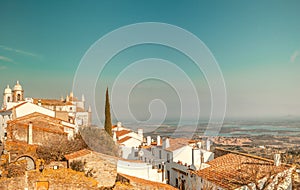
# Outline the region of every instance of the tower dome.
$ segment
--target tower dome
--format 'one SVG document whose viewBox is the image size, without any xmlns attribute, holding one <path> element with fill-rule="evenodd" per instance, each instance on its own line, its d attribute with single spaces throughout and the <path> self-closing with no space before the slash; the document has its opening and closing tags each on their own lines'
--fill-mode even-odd
<svg viewBox="0 0 300 190">
<path fill-rule="evenodd" d="M 11 94 L 12 92 L 12 91 L 9 86 L 8 84 L 4 91 L 4 94 Z"/>
<path fill-rule="evenodd" d="M 22 91 L 22 87 L 19 83 L 19 82 L 18 80 L 16 85 L 15 85 L 13 90 L 16 91 Z"/>
</svg>

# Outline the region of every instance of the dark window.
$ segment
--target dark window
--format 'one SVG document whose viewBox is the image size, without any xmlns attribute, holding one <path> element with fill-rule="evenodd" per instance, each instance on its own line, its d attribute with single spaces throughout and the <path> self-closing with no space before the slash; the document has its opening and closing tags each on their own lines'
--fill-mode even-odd
<svg viewBox="0 0 300 190">
<path fill-rule="evenodd" d="M 167 155 L 167 162 L 170 162 L 170 156 L 168 152 Z"/>
<path fill-rule="evenodd" d="M 138 157 L 138 152 L 135 152 L 134 155 L 136 157 Z"/>
<path fill-rule="evenodd" d="M 159 159 L 163 158 L 162 157 L 162 153 L 160 149 L 159 151 Z"/>
<path fill-rule="evenodd" d="M 17 101 L 20 101 L 21 99 L 21 95 L 19 94 L 17 94 Z"/>
<path fill-rule="evenodd" d="M 181 190 L 185 190 L 185 185 L 186 181 L 184 180 L 182 180 L 181 183 Z"/>
<path fill-rule="evenodd" d="M 179 188 L 177 187 L 179 187 L 178 178 L 176 178 L 176 183 L 175 187 Z"/>
<path fill-rule="evenodd" d="M 170 172 L 171 171 L 167 170 L 167 184 L 170 184 Z"/>
<path fill-rule="evenodd" d="M 10 97 L 7 97 L 7 102 L 10 102 Z"/>
</svg>

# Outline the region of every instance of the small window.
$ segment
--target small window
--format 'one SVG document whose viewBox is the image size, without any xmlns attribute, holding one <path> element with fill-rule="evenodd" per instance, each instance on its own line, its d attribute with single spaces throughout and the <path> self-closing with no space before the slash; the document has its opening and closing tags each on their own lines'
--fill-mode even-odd
<svg viewBox="0 0 300 190">
<path fill-rule="evenodd" d="M 160 149 L 159 152 L 159 159 L 162 159 L 162 153 Z"/>
<path fill-rule="evenodd" d="M 8 95 L 7 100 L 7 102 L 10 102 L 10 97 Z"/>
<path fill-rule="evenodd" d="M 134 152 L 134 156 L 137 157 L 138 157 L 138 152 Z"/>
<path fill-rule="evenodd" d="M 20 101 L 21 99 L 21 95 L 19 94 L 17 94 L 17 101 Z"/>
<path fill-rule="evenodd" d="M 167 154 L 167 161 L 169 164 L 170 160 L 170 156 L 168 152 Z"/>
</svg>

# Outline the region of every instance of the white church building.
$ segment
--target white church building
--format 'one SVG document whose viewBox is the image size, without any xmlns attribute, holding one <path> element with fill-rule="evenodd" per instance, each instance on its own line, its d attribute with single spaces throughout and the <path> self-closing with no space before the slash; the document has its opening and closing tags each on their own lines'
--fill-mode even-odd
<svg viewBox="0 0 300 190">
<path fill-rule="evenodd" d="M 24 90 L 18 80 L 15 85 L 12 89 L 8 85 L 4 90 L 2 107 L 0 111 L 0 140 L 3 140 L 5 138 L 6 134 L 7 121 L 11 120 L 27 115 L 31 114 L 35 112 L 61 119 L 65 123 L 75 127 L 75 131 L 78 131 L 78 128 L 91 125 L 91 109 L 86 110 L 84 96 L 82 96 L 82 100 L 78 100 L 73 94 L 72 91 L 65 99 L 61 98 L 60 100 L 52 99 L 28 98 L 24 98 Z"/>
</svg>

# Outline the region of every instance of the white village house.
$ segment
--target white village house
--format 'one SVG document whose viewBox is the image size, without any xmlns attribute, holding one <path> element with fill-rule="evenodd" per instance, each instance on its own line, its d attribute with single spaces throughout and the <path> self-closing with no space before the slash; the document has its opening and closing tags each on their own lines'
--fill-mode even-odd
<svg viewBox="0 0 300 190">
<path fill-rule="evenodd" d="M 225 155 L 215 158 L 214 154 L 211 150 L 211 144 L 209 138 L 203 138 L 203 140 L 198 141 L 182 138 L 162 138 L 158 135 L 155 142 L 149 135 L 144 141 L 136 141 L 136 143 L 125 143 L 132 137 L 138 134 L 124 127 L 120 123 L 112 129 L 115 130 L 114 137 L 122 146 L 122 151 L 126 150 L 126 153 L 123 152 L 123 159 L 119 160 L 117 166 L 117 172 L 123 174 L 140 178 L 154 182 L 166 183 L 179 189 L 186 190 L 200 190 L 204 189 L 221 190 L 229 189 L 242 190 L 251 190 L 263 188 L 272 189 L 280 188 L 286 190 L 292 190 L 292 178 L 291 178 L 293 167 L 280 163 L 278 154 L 275 157 L 275 161 L 266 159 L 252 155 L 229 151 Z M 118 125 L 119 129 L 116 129 Z M 118 131 L 121 133 L 116 133 Z"/>
</svg>

